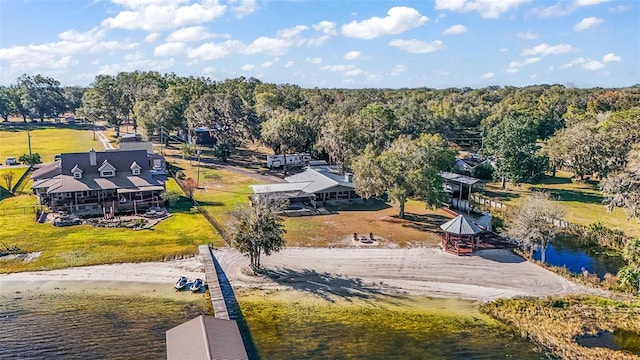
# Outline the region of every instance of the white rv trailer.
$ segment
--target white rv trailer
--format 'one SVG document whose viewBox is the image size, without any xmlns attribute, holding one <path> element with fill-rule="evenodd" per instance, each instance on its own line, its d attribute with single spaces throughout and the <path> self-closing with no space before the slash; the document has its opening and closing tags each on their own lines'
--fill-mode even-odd
<svg viewBox="0 0 640 360">
<path fill-rule="evenodd" d="M 309 161 L 311 161 L 311 156 L 307 153 L 296 153 L 292 154 L 286 154 L 286 163 L 288 167 L 300 167 L 308 165 Z M 281 154 L 277 154 L 273 155 L 267 155 L 267 168 L 278 168 L 283 166 L 285 162 L 285 155 Z"/>
</svg>

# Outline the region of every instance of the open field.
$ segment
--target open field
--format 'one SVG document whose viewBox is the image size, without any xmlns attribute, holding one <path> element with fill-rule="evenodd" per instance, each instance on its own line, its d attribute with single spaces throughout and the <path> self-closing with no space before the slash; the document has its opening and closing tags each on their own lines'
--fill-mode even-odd
<svg viewBox="0 0 640 360">
<path fill-rule="evenodd" d="M 432 246 L 439 242 L 439 225 L 451 218 L 444 211 L 426 209 L 425 204 L 417 201 L 409 201 L 406 205 L 406 220 L 396 218 L 398 209 L 378 200 L 370 200 L 362 204 L 347 204 L 339 208 L 329 207 L 335 214 L 316 216 L 290 217 L 285 218 L 285 239 L 288 246 L 337 247 L 349 247 L 354 246 L 351 241 L 354 233 L 367 234 L 373 233 L 375 237 L 381 239 L 378 245 L 387 247 Z M 202 161 L 200 168 L 199 184 L 201 189 L 195 192 L 194 198 L 222 224 L 231 230 L 234 224 L 234 211 L 241 206 L 248 205 L 248 197 L 253 193 L 249 185 L 284 181 L 268 173 L 265 168 L 250 169 Z M 176 156 L 170 156 L 171 163 L 180 168 L 187 178 L 198 179 L 197 161 L 189 161 Z"/>
<path fill-rule="evenodd" d="M 640 223 L 636 220 L 628 220 L 623 210 L 617 209 L 609 214 L 602 203 L 603 198 L 597 184 L 586 182 L 571 182 L 571 174 L 563 172 L 558 172 L 555 178 L 547 176 L 538 184 L 523 184 L 519 186 L 510 185 L 506 191 L 502 190 L 499 182 L 490 183 L 484 186 L 484 195 L 508 205 L 518 206 L 524 202 L 533 190 L 545 190 L 552 194 L 566 211 L 564 220 L 573 223 L 587 226 L 593 223 L 599 222 L 612 229 L 617 229 L 632 237 L 640 237 Z"/>
<path fill-rule="evenodd" d="M 41 254 L 31 261 L 22 261 L 21 259 L 1 260 L 0 273 L 36 270 L 45 270 L 88 265 L 133 262 L 155 261 L 170 258 L 186 256 L 197 253 L 197 246 L 211 242 L 220 247 L 224 242 L 202 215 L 183 207 L 173 212 L 171 217 L 162 221 L 151 229 L 145 230 L 136 230 L 120 228 L 99 228 L 87 225 L 64 227 L 55 227 L 48 223 L 40 224 L 35 222 L 32 208 L 35 203 L 35 195 L 21 195 L 14 197 L 6 198 L 0 201 L 0 238 L 9 246 L 15 245 L 26 252 Z"/>
<path fill-rule="evenodd" d="M 103 150 L 102 144 L 97 140 L 93 141 L 93 132 L 90 127 L 78 125 L 74 126 L 55 124 L 48 122 L 42 123 L 29 123 L 25 125 L 21 121 L 10 125 L 4 123 L 0 123 L 0 158 L 3 162 L 6 157 L 12 156 L 18 158 L 22 155 L 29 153 L 26 125 L 30 127 L 31 145 L 32 153 L 39 153 L 41 157 L 42 162 L 52 162 L 54 155 L 65 152 L 77 152 L 88 151 L 91 147 L 99 151 Z"/>
</svg>

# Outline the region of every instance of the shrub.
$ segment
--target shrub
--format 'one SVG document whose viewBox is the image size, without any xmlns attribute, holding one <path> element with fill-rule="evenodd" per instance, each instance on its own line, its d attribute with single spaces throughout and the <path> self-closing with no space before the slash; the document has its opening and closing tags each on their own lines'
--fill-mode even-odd
<svg viewBox="0 0 640 360">
<path fill-rule="evenodd" d="M 169 189 L 161 194 L 161 197 L 167 201 L 168 201 L 170 207 L 173 207 L 177 202 L 180 198 L 182 194 L 179 190 L 171 189 Z"/>
<path fill-rule="evenodd" d="M 619 282 L 620 286 L 624 291 L 631 292 L 635 292 L 638 290 L 638 286 L 640 278 L 640 271 L 636 268 L 632 266 L 626 266 L 619 270 L 617 275 Z"/>
</svg>

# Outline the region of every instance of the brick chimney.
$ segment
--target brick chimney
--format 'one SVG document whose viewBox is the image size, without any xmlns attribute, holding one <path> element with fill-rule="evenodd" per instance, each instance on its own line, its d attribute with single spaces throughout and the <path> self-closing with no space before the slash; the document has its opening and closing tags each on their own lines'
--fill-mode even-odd
<svg viewBox="0 0 640 360">
<path fill-rule="evenodd" d="M 91 148 L 89 151 L 89 156 L 90 164 L 91 166 L 95 166 L 97 165 L 96 152 L 94 148 Z"/>
</svg>

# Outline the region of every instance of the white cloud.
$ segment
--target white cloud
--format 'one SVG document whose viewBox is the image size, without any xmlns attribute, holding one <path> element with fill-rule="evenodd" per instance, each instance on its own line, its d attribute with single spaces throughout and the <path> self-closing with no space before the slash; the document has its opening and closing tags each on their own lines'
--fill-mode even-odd
<svg viewBox="0 0 640 360">
<path fill-rule="evenodd" d="M 7 62 L 9 71 L 14 72 L 28 72 L 34 69 L 61 69 L 64 67 L 71 67 L 80 63 L 72 56 L 77 55 L 99 54 L 107 51 L 111 52 L 119 50 L 131 50 L 136 48 L 140 45 L 126 38 L 119 41 L 104 41 L 106 30 L 95 28 L 86 32 L 79 32 L 75 30 L 69 30 L 59 34 L 60 41 L 41 44 L 32 44 L 25 46 L 16 46 L 0 49 L 0 59 Z M 4 66 L 3 71 L 7 70 Z"/>
<path fill-rule="evenodd" d="M 285 68 L 290 68 L 294 66 L 296 64 L 292 61 L 289 61 L 282 66 Z"/>
<path fill-rule="evenodd" d="M 275 63 L 271 61 L 266 61 L 268 62 L 264 62 L 261 66 L 262 68 L 266 68 L 270 67 Z"/>
<path fill-rule="evenodd" d="M 228 2 L 233 6 L 230 7 L 230 11 L 236 13 L 238 18 L 240 18 L 244 16 L 252 13 L 259 9 L 256 0 L 242 0 L 238 1 L 236 0 L 232 0 Z M 235 7 L 234 5 L 239 2 Z"/>
<path fill-rule="evenodd" d="M 203 74 L 212 74 L 217 70 L 214 67 L 210 66 L 206 67 L 202 70 Z"/>
<path fill-rule="evenodd" d="M 436 40 L 431 43 L 415 39 L 411 40 L 403 40 L 397 39 L 390 42 L 389 41 L 389 45 L 406 51 L 410 53 L 427 53 L 434 52 L 440 50 L 444 47 L 442 41 Z"/>
<path fill-rule="evenodd" d="M 174 56 L 181 55 L 185 52 L 186 48 L 185 44 L 181 42 L 167 42 L 167 43 L 157 46 L 154 50 L 153 56 Z"/>
<path fill-rule="evenodd" d="M 617 5 L 610 8 L 609 11 L 613 13 L 624 12 L 629 10 L 633 8 L 632 7 L 631 5 Z"/>
<path fill-rule="evenodd" d="M 398 76 L 407 71 L 407 69 L 405 66 L 401 65 L 396 65 L 392 70 L 390 75 L 393 76 Z"/>
<path fill-rule="evenodd" d="M 207 39 L 213 37 L 214 35 L 209 33 L 206 27 L 202 26 L 193 26 L 191 27 L 187 27 L 181 28 L 173 32 L 167 36 L 167 42 L 195 42 Z"/>
<path fill-rule="evenodd" d="M 322 59 L 320 58 L 306 58 L 305 61 L 306 62 L 314 64 L 318 64 L 322 63 Z"/>
<path fill-rule="evenodd" d="M 175 59 L 173 58 L 158 60 L 153 60 L 145 58 L 143 53 L 139 52 L 129 54 L 124 57 L 125 63 L 114 63 L 100 66 L 98 70 L 98 74 L 107 74 L 114 75 L 120 72 L 129 72 L 141 69 L 144 69 L 152 71 L 161 71 L 169 68 L 175 64 Z"/>
<path fill-rule="evenodd" d="M 245 71 L 251 71 L 256 70 L 259 68 L 255 65 L 251 64 L 246 64 L 242 66 L 241 69 Z"/>
<path fill-rule="evenodd" d="M 531 57 L 533 58 L 528 58 L 526 59 L 522 62 L 513 61 L 509 63 L 509 66 L 506 71 L 509 73 L 515 73 L 526 66 L 539 62 L 542 59 L 539 57 Z"/>
<path fill-rule="evenodd" d="M 286 29 L 280 30 L 277 35 L 283 38 L 288 39 L 297 37 L 301 34 L 300 33 L 306 30 L 308 30 L 308 26 L 303 25 L 299 25 Z"/>
<path fill-rule="evenodd" d="M 230 40 L 223 43 L 218 44 L 212 43 L 205 43 L 201 45 L 196 48 L 189 48 L 187 51 L 187 56 L 192 59 L 196 61 L 201 61 L 212 60 L 225 57 L 232 53 L 236 49 L 241 47 L 243 45 L 239 42 Z"/>
<path fill-rule="evenodd" d="M 607 53 L 609 54 L 604 55 L 602 61 L 606 63 L 607 62 L 614 62 L 621 61 L 621 57 L 612 53 Z"/>
<path fill-rule="evenodd" d="M 307 46 L 312 47 L 319 47 L 324 44 L 328 39 L 329 41 L 330 36 L 326 35 L 324 35 L 316 38 L 312 38 L 307 41 Z"/>
<path fill-rule="evenodd" d="M 327 35 L 338 35 L 338 32 L 336 28 L 336 23 L 328 21 L 322 21 L 318 23 L 311 26 L 315 29 L 315 30 L 323 33 Z"/>
<path fill-rule="evenodd" d="M 443 35 L 450 35 L 459 34 L 467 32 L 467 30 L 466 26 L 459 24 L 452 26 L 441 33 Z"/>
<path fill-rule="evenodd" d="M 385 18 L 373 17 L 369 19 L 358 22 L 354 21 L 348 24 L 343 25 L 341 29 L 344 36 L 362 39 L 372 39 L 384 35 L 395 34 L 399 34 L 408 30 L 422 26 L 428 21 L 427 17 L 422 15 L 415 9 L 407 7 L 394 7 L 389 9 Z"/>
<path fill-rule="evenodd" d="M 516 35 L 518 38 L 528 40 L 534 40 L 538 38 L 539 38 L 539 34 L 531 32 L 532 31 L 528 31 L 526 32 L 518 32 Z"/>
<path fill-rule="evenodd" d="M 160 33 L 156 32 L 152 32 L 145 36 L 144 42 L 152 43 L 154 42 L 160 37 Z"/>
<path fill-rule="evenodd" d="M 501 48 L 500 47 L 499 52 L 508 52 L 509 51 L 508 48 Z"/>
<path fill-rule="evenodd" d="M 483 79 L 490 79 L 494 77 L 494 73 L 493 72 L 489 72 L 484 74 L 480 77 Z"/>
<path fill-rule="evenodd" d="M 541 55 L 543 56 L 561 54 L 577 51 L 578 50 L 567 44 L 563 44 L 552 46 L 545 43 L 543 43 L 530 48 L 526 49 L 522 51 L 522 56 L 531 55 Z"/>
<path fill-rule="evenodd" d="M 586 17 L 588 18 L 584 18 L 578 23 L 574 26 L 574 30 L 577 31 L 581 31 L 586 30 L 595 26 L 603 22 L 603 19 L 598 18 L 594 17 Z"/>
<path fill-rule="evenodd" d="M 359 51 L 350 51 L 344 55 L 344 58 L 347 60 L 355 60 L 361 57 L 361 52 Z"/>
<path fill-rule="evenodd" d="M 250 54 L 264 53 L 268 55 L 275 56 L 280 56 L 285 55 L 292 43 L 284 39 L 276 38 L 272 38 L 263 36 L 258 38 L 244 48 L 241 52 L 244 54 Z"/>
<path fill-rule="evenodd" d="M 612 1 L 610 0 L 575 0 L 575 5 L 578 6 L 587 6 L 596 5 L 607 2 Z"/>
<path fill-rule="evenodd" d="M 598 70 L 606 66 L 605 65 L 605 64 L 599 61 L 593 60 L 582 65 L 583 68 L 590 70 Z"/>
<path fill-rule="evenodd" d="M 435 7 L 436 10 L 448 10 L 460 12 L 469 12 L 474 11 L 479 13 L 484 18 L 499 18 L 501 14 L 516 8 L 522 4 L 530 2 L 532 0 L 450 0 L 436 0 Z"/>
<path fill-rule="evenodd" d="M 561 1 L 554 5 L 542 8 L 533 9 L 533 13 L 540 17 L 556 17 L 568 15 L 581 7 L 586 6 L 598 5 L 598 4 L 610 1 L 611 0 L 575 0 L 571 2 L 569 1 Z"/>
<path fill-rule="evenodd" d="M 149 31 L 157 31 L 180 27 L 186 25 L 204 23 L 222 15 L 226 12 L 228 6 L 219 4 L 219 0 L 202 0 L 198 3 L 181 5 L 182 1 L 147 0 L 139 1 L 128 0 L 122 1 L 118 0 L 115 2 L 128 9 L 117 14 L 102 21 L 101 25 L 107 28 L 117 28 L 133 30 L 138 29 Z"/>
<path fill-rule="evenodd" d="M 346 77 L 351 77 L 359 75 L 363 73 L 363 71 L 355 66 L 356 65 L 328 65 L 323 67 L 322 68 L 322 69 L 327 71 L 334 72 L 340 72 Z"/>
</svg>

